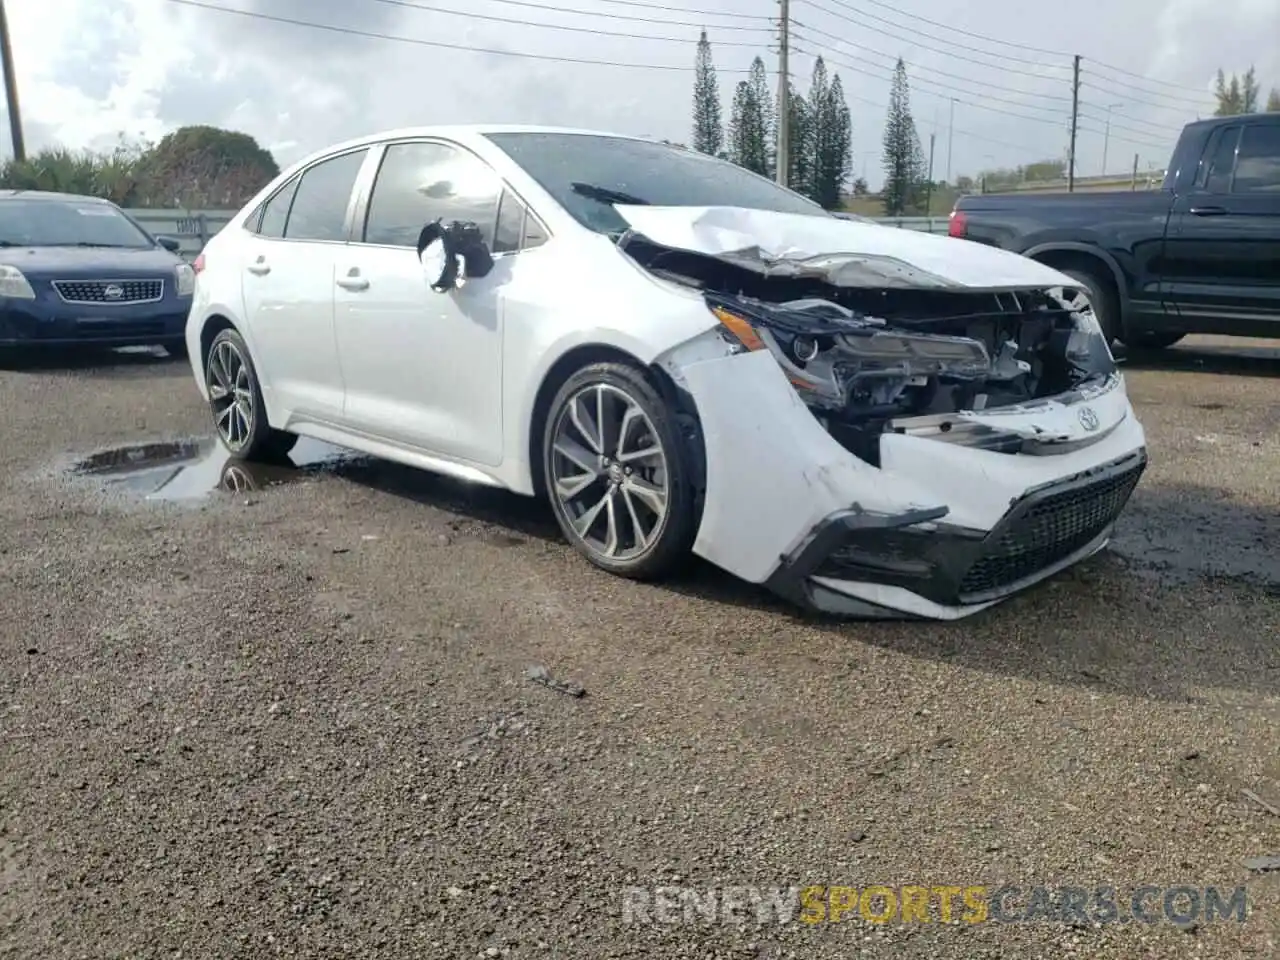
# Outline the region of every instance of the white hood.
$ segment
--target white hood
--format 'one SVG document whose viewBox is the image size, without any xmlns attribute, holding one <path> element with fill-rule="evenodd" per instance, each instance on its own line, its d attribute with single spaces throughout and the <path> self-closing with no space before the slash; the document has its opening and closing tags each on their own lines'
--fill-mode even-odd
<svg viewBox="0 0 1280 960">
<path fill-rule="evenodd" d="M 965 288 L 975 291 L 1018 290 L 1077 286 L 1070 277 L 1028 258 L 978 243 L 904 229 L 829 217 L 791 214 L 735 207 L 678 207 L 614 205 L 635 232 L 661 246 L 703 254 L 767 276 L 816 277 L 836 286 L 861 287 Z"/>
</svg>

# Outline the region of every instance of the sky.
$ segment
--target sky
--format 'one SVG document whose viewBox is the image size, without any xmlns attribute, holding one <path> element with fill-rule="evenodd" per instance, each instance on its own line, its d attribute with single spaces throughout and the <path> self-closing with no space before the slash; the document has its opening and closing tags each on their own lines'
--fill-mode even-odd
<svg viewBox="0 0 1280 960">
<path fill-rule="evenodd" d="M 398 127 L 442 123 L 523 123 L 562 125 L 689 141 L 695 44 L 703 28 L 711 41 L 726 121 L 734 88 L 758 54 L 777 83 L 778 6 L 775 0 L 190 0 L 198 7 L 173 0 L 6 0 L 27 152 L 49 145 L 106 149 L 120 141 L 154 140 L 182 124 L 208 124 L 247 132 L 275 154 L 282 166 L 339 140 Z M 880 184 L 881 144 L 893 64 L 903 57 L 911 83 L 911 104 L 926 155 L 933 135 L 935 179 L 1067 155 L 1074 55 L 1082 55 L 1077 174 L 1116 173 L 1161 170 L 1182 123 L 1213 113 L 1212 80 L 1220 67 L 1230 74 L 1255 66 L 1264 92 L 1280 85 L 1279 0 L 1075 0 L 1066 6 L 1012 0 L 791 0 L 791 76 L 801 92 L 807 90 L 816 54 L 841 78 L 853 117 L 853 174 Z M 7 118 L 0 130 L 0 155 L 10 155 Z"/>
</svg>

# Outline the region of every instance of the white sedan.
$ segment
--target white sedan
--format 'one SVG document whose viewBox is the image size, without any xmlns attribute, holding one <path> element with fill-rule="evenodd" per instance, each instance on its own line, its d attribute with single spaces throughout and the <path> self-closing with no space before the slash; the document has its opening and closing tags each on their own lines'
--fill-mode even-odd
<svg viewBox="0 0 1280 960">
<path fill-rule="evenodd" d="M 564 534 L 593 564 L 633 578 L 660 578 L 693 553 L 802 604 L 845 615 L 956 619 L 988 606 L 1102 549 L 1147 463 L 1144 434 L 1086 298 L 1069 277 L 1034 261 L 978 244 L 832 216 L 799 195 L 729 163 L 669 145 L 617 135 L 532 127 L 446 127 L 400 130 L 347 142 L 313 155 L 280 175 L 206 245 L 186 333 L 194 376 L 227 450 L 245 459 L 281 456 L 302 434 L 461 479 L 548 498 Z"/>
</svg>

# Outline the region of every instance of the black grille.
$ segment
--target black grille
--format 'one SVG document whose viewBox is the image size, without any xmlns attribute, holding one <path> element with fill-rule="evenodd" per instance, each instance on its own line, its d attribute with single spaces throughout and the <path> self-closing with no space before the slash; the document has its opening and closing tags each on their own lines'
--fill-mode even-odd
<svg viewBox="0 0 1280 960">
<path fill-rule="evenodd" d="M 53 287 L 65 302 L 82 303 L 124 304 L 156 301 L 162 298 L 164 280 L 154 279 L 150 280 L 121 280 L 53 281 Z"/>
<path fill-rule="evenodd" d="M 1016 506 L 984 543 L 984 551 L 963 576 L 960 588 L 962 601 L 973 602 L 984 594 L 997 593 L 1066 559 L 1100 536 L 1119 516 L 1143 473 L 1146 460 L 1137 460 L 1132 466 L 1106 475 L 1090 482 L 1086 479 L 1065 482 L 1059 491 L 1052 488 L 1032 494 Z"/>
<path fill-rule="evenodd" d="M 157 341 L 166 335 L 166 325 L 164 321 L 138 321 L 112 322 L 90 321 L 77 323 L 74 329 L 74 337 L 90 340 L 117 340 L 154 337 Z"/>
</svg>

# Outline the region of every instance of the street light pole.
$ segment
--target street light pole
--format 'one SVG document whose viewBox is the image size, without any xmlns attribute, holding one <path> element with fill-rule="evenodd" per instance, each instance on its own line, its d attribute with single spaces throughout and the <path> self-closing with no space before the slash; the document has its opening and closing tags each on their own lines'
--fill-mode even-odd
<svg viewBox="0 0 1280 960">
<path fill-rule="evenodd" d="M 1104 131 L 1104 145 L 1102 161 L 1102 174 L 1105 178 L 1107 171 L 1107 161 L 1109 142 L 1109 134 L 1112 110 L 1123 106 L 1122 103 L 1108 105 L 1106 109 L 1107 113 Z"/>
</svg>

